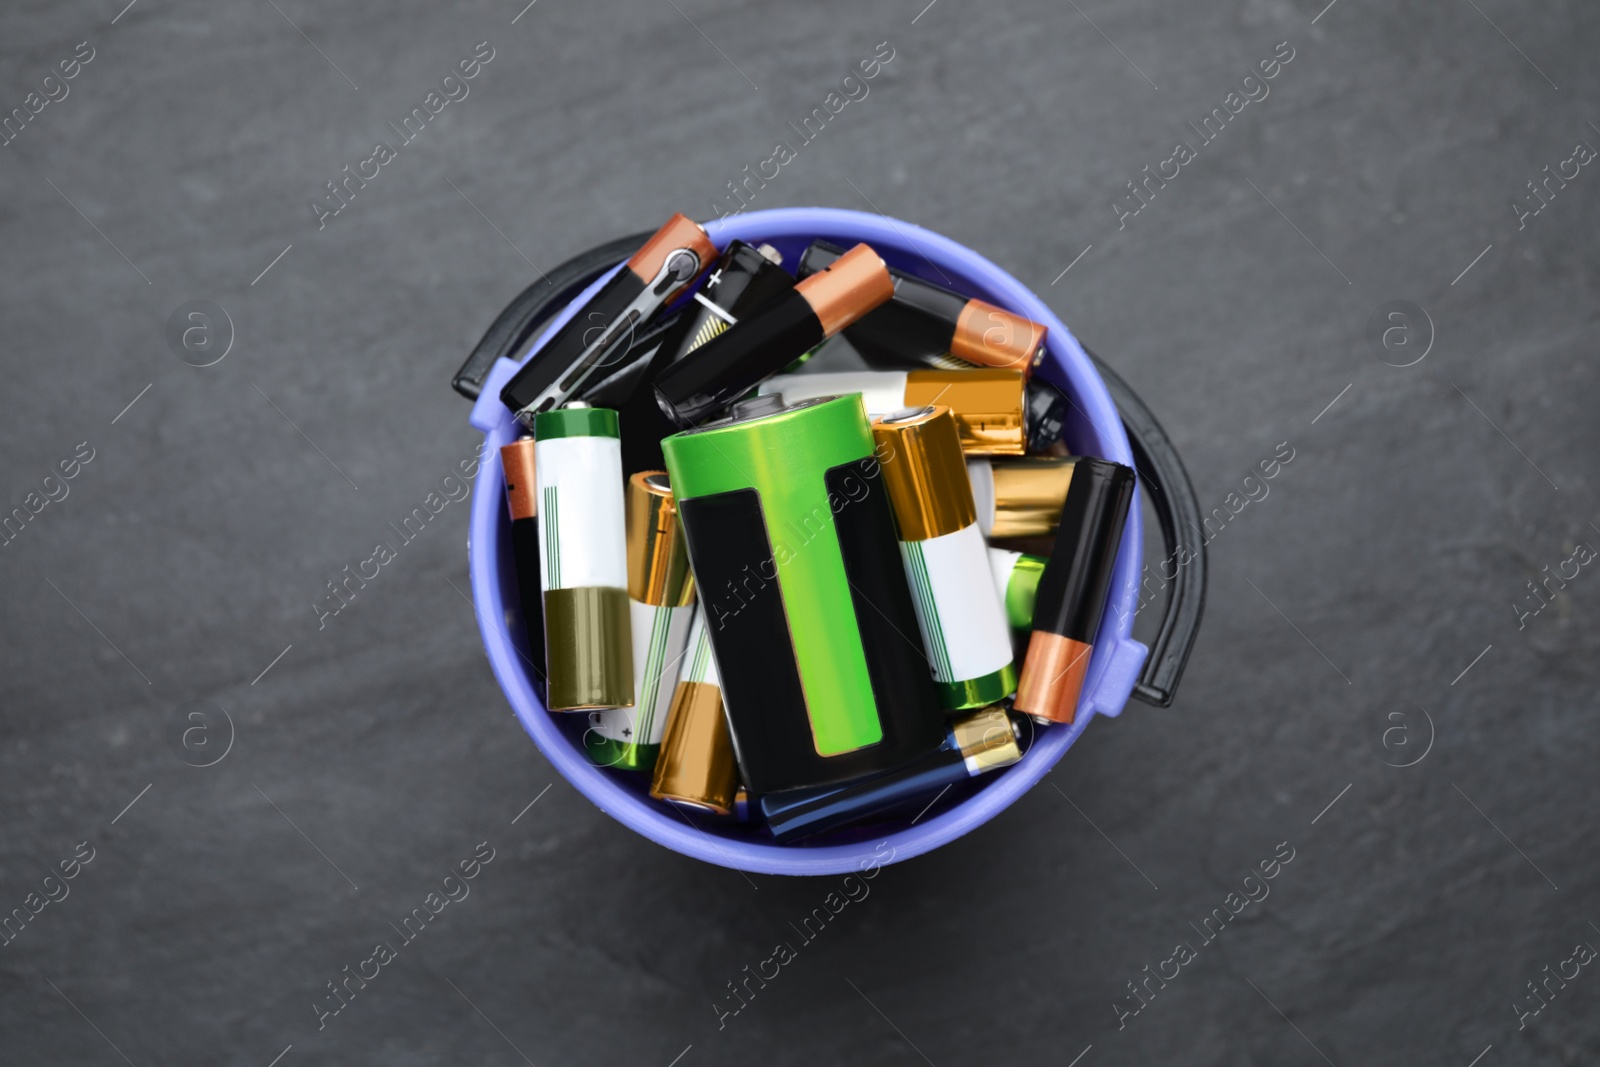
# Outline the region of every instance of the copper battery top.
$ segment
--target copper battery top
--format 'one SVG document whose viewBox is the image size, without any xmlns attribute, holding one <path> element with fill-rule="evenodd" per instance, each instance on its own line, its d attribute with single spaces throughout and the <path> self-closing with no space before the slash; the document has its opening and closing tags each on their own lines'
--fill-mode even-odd
<svg viewBox="0 0 1600 1067">
<path fill-rule="evenodd" d="M 880 465 L 902 541 L 921 541 L 956 532 L 976 522 L 976 510 L 955 420 L 949 408 L 941 405 L 905 409 L 876 418 L 872 424 L 876 456 Z"/>
<path fill-rule="evenodd" d="M 1029 376 L 1043 350 L 1048 327 L 974 298 L 963 309 L 958 319 L 950 350 L 951 355 L 978 365 L 1015 370 Z"/>
<path fill-rule="evenodd" d="M 909 407 L 937 404 L 948 406 L 956 419 L 963 451 L 968 453 L 1022 455 L 1026 448 L 1024 414 L 1026 401 L 1024 376 L 1020 371 L 991 368 L 974 368 L 959 370 L 914 370 L 908 372 L 903 402 Z"/>
<path fill-rule="evenodd" d="M 1003 707 L 991 706 L 953 720 L 950 727 L 954 742 L 967 764 L 969 772 L 974 774 L 1011 765 L 1019 760 L 1022 755 L 1015 728 Z"/>
<path fill-rule="evenodd" d="M 991 465 L 994 490 L 994 524 L 990 536 L 996 538 L 1035 537 L 1053 536 L 1059 524 L 1062 506 L 1070 486 L 1077 457 L 1027 457 L 1022 459 L 993 461 Z"/>
<path fill-rule="evenodd" d="M 1093 649 L 1090 644 L 1041 630 L 1036 630 L 1031 633 L 1018 688 L 1013 701 L 1015 708 L 1041 723 L 1073 723 L 1076 707 L 1084 685 Z"/>
<path fill-rule="evenodd" d="M 513 521 L 535 517 L 537 513 L 537 490 L 535 472 L 535 440 L 530 437 L 516 440 L 502 447 L 500 451 L 501 461 L 510 516 Z"/>
<path fill-rule="evenodd" d="M 693 600 L 694 587 L 685 540 L 679 523 L 677 510 L 666 471 L 645 471 L 636 473 L 629 479 L 626 497 L 626 523 L 628 591 L 631 598 L 641 603 L 659 606 L 685 606 Z"/>
<path fill-rule="evenodd" d="M 679 213 L 667 221 L 627 262 L 627 269 L 648 282 L 654 280 L 674 250 L 685 248 L 698 255 L 699 268 L 704 269 L 716 258 L 718 251 L 705 230 L 695 221 Z"/>
<path fill-rule="evenodd" d="M 795 289 L 809 304 L 823 328 L 824 336 L 831 337 L 892 297 L 894 293 L 893 280 L 884 261 L 871 247 L 863 243 L 855 246 L 823 270 L 809 276 L 798 283 Z"/>
</svg>

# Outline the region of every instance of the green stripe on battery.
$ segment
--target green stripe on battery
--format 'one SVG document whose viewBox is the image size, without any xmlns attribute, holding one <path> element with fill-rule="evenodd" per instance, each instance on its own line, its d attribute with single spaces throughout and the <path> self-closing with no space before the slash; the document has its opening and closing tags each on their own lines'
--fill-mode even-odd
<svg viewBox="0 0 1600 1067">
<path fill-rule="evenodd" d="M 561 589 L 560 572 L 560 530 L 557 486 L 546 486 L 543 492 L 542 510 L 544 520 L 542 526 L 545 533 L 545 546 L 546 550 L 545 569 L 547 589 Z"/>
<path fill-rule="evenodd" d="M 955 681 L 954 674 L 921 542 L 901 542 L 911 581 L 911 587 L 923 625 L 936 681 L 946 684 Z"/>
<path fill-rule="evenodd" d="M 642 692 L 637 695 L 636 732 L 639 737 L 651 737 L 660 691 L 660 681 L 664 666 L 665 652 L 668 646 L 674 608 L 669 606 L 657 606 L 653 612 L 650 638 L 643 675 Z"/>
<path fill-rule="evenodd" d="M 703 683 L 709 666 L 710 650 L 708 630 L 703 626 L 697 629 L 697 638 L 693 652 L 693 657 L 689 666 L 686 682 Z"/>
<path fill-rule="evenodd" d="M 1047 561 L 1045 557 L 1023 554 L 1016 560 L 1005 591 L 1004 603 L 1008 624 L 1015 629 L 1030 629 L 1035 611 L 1038 585 Z"/>
<path fill-rule="evenodd" d="M 957 711 L 985 707 L 1003 699 L 1016 691 L 1019 675 L 1015 663 L 1007 663 L 1003 668 L 988 675 L 973 679 L 953 682 L 935 682 L 942 706 L 946 711 Z"/>
<path fill-rule="evenodd" d="M 563 408 L 537 414 L 535 418 L 534 434 L 537 441 L 566 437 L 620 437 L 618 413 L 614 410 L 606 408 Z"/>
</svg>

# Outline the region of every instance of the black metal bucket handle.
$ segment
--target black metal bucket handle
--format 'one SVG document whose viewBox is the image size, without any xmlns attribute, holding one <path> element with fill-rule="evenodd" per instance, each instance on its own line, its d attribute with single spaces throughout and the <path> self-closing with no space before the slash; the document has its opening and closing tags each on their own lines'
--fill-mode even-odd
<svg viewBox="0 0 1600 1067">
<path fill-rule="evenodd" d="M 1174 445 L 1144 401 L 1104 362 L 1086 347 L 1118 409 L 1132 449 L 1137 472 L 1156 514 L 1169 560 L 1186 542 L 1191 559 L 1175 569 L 1165 612 L 1132 695 L 1159 707 L 1169 707 L 1198 633 L 1205 600 L 1207 563 L 1204 541 L 1190 541 L 1186 532 L 1201 530 L 1201 511 L 1198 498 Z M 523 352 L 549 320 L 602 274 L 633 254 L 652 234 L 648 231 L 606 243 L 570 259 L 527 287 L 503 310 L 453 377 L 452 387 L 463 396 L 476 401 L 485 379 L 497 360 Z"/>
</svg>

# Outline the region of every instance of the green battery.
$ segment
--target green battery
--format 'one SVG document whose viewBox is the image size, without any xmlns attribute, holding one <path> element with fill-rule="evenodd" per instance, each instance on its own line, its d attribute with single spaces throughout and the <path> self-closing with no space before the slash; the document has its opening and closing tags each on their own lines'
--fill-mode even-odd
<svg viewBox="0 0 1600 1067">
<path fill-rule="evenodd" d="M 751 398 L 734 405 L 729 417 L 667 438 L 663 448 L 722 681 L 725 709 L 745 784 L 758 794 L 835 782 L 898 765 L 938 747 L 943 737 L 942 717 L 925 656 L 917 643 L 918 623 L 899 553 L 892 513 L 861 398 L 854 394 L 786 404 L 776 395 Z"/>
</svg>

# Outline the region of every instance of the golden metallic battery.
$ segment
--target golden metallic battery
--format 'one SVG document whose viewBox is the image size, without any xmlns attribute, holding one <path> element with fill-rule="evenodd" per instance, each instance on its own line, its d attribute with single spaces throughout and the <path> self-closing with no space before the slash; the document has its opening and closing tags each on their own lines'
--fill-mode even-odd
<svg viewBox="0 0 1600 1067">
<path fill-rule="evenodd" d="M 978 525 L 987 538 L 1049 537 L 1055 534 L 1078 457 L 1030 457 L 988 460 L 977 456 L 967 461 L 967 470 L 976 504 Z"/>
<path fill-rule="evenodd" d="M 872 425 L 875 449 L 897 524 L 900 554 L 912 592 L 921 635 L 942 708 L 957 711 L 993 704 L 1014 692 L 1018 676 L 1004 610 L 990 574 L 985 540 L 977 525 L 975 505 L 962 455 L 956 421 L 947 407 L 939 405 L 904 409 L 875 419 Z"/>
<path fill-rule="evenodd" d="M 723 708 L 720 681 L 703 610 L 696 613 L 683 666 L 667 718 L 665 733 L 655 767 L 650 796 L 724 815 L 734 814 L 737 806 L 738 777 L 734 751 Z"/>
<path fill-rule="evenodd" d="M 591 729 L 585 736 L 585 751 L 596 765 L 631 770 L 649 770 L 655 765 L 688 638 L 693 614 L 694 585 L 686 548 L 667 474 L 662 471 L 636 472 L 628 481 L 625 503 L 626 547 L 634 693 L 632 706 L 594 712 Z"/>
<path fill-rule="evenodd" d="M 694 598 L 694 583 L 675 503 L 666 471 L 637 472 L 629 479 L 625 506 L 629 595 L 633 600 L 650 605 L 681 607 L 690 605 Z"/>
<path fill-rule="evenodd" d="M 869 418 L 902 409 L 936 404 L 948 407 L 956 420 L 962 452 L 969 454 L 1024 455 L 1027 442 L 1025 416 L 1027 401 L 1025 374 L 1017 370 L 971 367 L 964 369 L 935 369 L 904 371 L 869 371 L 779 375 L 761 384 L 760 393 L 780 393 L 789 405 L 818 397 L 860 393 Z"/>
</svg>

